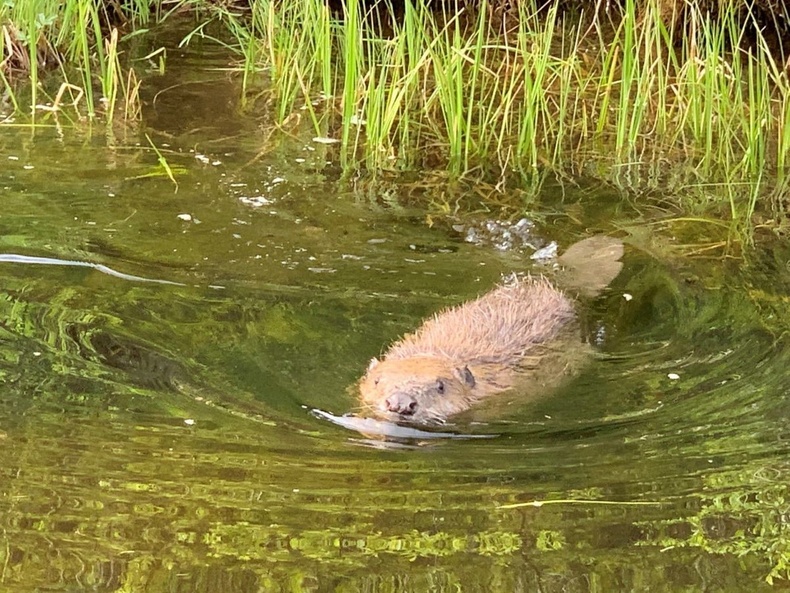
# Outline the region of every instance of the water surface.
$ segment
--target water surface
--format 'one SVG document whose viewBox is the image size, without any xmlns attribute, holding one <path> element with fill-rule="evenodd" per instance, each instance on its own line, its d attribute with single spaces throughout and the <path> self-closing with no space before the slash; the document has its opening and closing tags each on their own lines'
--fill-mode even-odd
<svg viewBox="0 0 790 593">
<path fill-rule="evenodd" d="M 271 149 L 258 128 L 266 113 L 240 111 L 233 77 L 206 68 L 206 53 L 173 55 L 166 77 L 146 82 L 144 126 L 177 173 L 178 189 L 163 175 L 140 130 L 88 135 L 78 130 L 0 128 L 1 187 L 0 252 L 90 265 L 51 265 L 32 260 L 0 261 L 0 518 L 0 589 L 7 591 L 701 591 L 767 590 L 766 575 L 785 573 L 788 438 L 787 323 L 790 248 L 764 243 L 738 259 L 667 256 L 662 237 L 645 240 L 643 220 L 605 187 L 575 191 L 547 184 L 535 204 L 520 213 L 464 210 L 450 217 L 436 204 L 464 190 L 427 180 L 416 201 L 414 176 L 360 184 L 338 178 L 330 147 L 297 135 Z M 350 386 L 386 345 L 441 308 L 476 297 L 511 272 L 546 271 L 530 258 L 534 248 L 556 241 L 564 246 L 593 232 L 617 233 L 629 240 L 624 271 L 607 294 L 580 305 L 583 338 L 596 353 L 578 373 L 550 393 L 511 393 L 485 423 L 462 419 L 442 431 L 493 438 L 405 438 L 389 447 L 311 413 L 314 408 L 338 415 L 358 409 Z M 529 233 L 500 250 L 491 222 L 500 215 L 535 222 Z M 472 187 L 462 199 L 473 205 L 480 201 Z"/>
</svg>

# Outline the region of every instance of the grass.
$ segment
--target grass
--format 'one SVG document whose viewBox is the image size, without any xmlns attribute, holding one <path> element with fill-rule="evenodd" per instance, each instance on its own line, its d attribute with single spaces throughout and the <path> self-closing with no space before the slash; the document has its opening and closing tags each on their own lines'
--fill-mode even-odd
<svg viewBox="0 0 790 593">
<path fill-rule="evenodd" d="M 472 12 L 466 4 L 439 3 L 443 10 L 428 9 L 422 1 L 408 0 L 397 14 L 387 2 L 344 1 L 342 14 L 333 13 L 325 0 L 254 0 L 246 10 L 195 0 L 176 2 L 131 0 L 122 5 L 132 36 L 152 18 L 163 18 L 182 7 L 205 9 L 227 26 L 242 59 L 241 75 L 247 94 L 260 87 L 254 79 L 265 71 L 277 121 L 286 131 L 307 116 L 315 135 L 338 141 L 329 151 L 348 173 L 412 170 L 443 170 L 452 178 L 497 179 L 500 187 L 517 184 L 548 169 L 562 175 L 590 174 L 624 188 L 678 195 L 686 213 L 725 216 L 746 228 L 763 202 L 779 204 L 790 183 L 790 85 L 785 65 L 772 53 L 758 26 L 737 12 L 737 3 L 725 3 L 715 20 L 686 3 L 683 30 L 667 25 L 664 2 L 624 0 L 621 12 L 611 18 L 561 12 L 556 2 L 539 9 L 537 0 L 522 0 L 503 18 L 496 0 L 480 0 Z M 123 38 L 104 4 L 89 0 L 27 0 L 0 4 L 0 80 L 12 107 L 36 118 L 54 111 L 87 120 L 140 117 L 136 74 L 122 65 Z M 40 85 L 43 62 L 58 64 L 60 86 Z M 29 96 L 18 95 L 18 79 L 26 79 Z M 207 24 L 203 19 L 194 32 L 201 33 Z"/>
<path fill-rule="evenodd" d="M 146 24 L 153 12 L 147 1 L 133 0 L 123 3 L 124 13 L 112 16 L 106 12 L 108 5 L 90 0 L 69 0 L 62 2 L 51 0 L 20 0 L 0 4 L 0 24 L 2 35 L 0 46 L 0 81 L 16 112 L 28 112 L 33 123 L 41 112 L 48 114 L 63 112 L 64 105 L 59 101 L 65 88 L 79 100 L 68 103 L 77 118 L 91 120 L 102 114 L 109 123 L 114 117 L 119 98 L 123 98 L 124 118 L 140 112 L 135 106 L 138 86 L 135 74 L 122 72 L 119 49 L 120 35 L 115 19 L 125 19 L 134 27 Z M 46 78 L 47 85 L 41 85 L 43 69 L 52 70 L 54 65 L 60 75 Z M 19 97 L 20 90 L 29 92 L 29 97 Z M 58 85 L 51 85 L 58 78 Z"/>
<path fill-rule="evenodd" d="M 740 18 L 731 2 L 716 21 L 688 6 L 688 26 L 682 35 L 665 24 L 658 2 L 627 0 L 613 26 L 602 18 L 562 16 L 554 5 L 540 12 L 534 2 L 517 2 L 517 12 L 502 23 L 484 0 L 473 14 L 460 7 L 443 13 L 429 10 L 420 2 L 406 2 L 403 14 L 393 14 L 385 3 L 372 10 L 359 0 L 346 1 L 343 16 L 333 16 L 321 0 L 255 1 L 253 25 L 245 28 L 244 47 L 256 41 L 257 51 L 244 51 L 246 73 L 269 71 L 281 124 L 300 110 L 309 111 L 317 134 L 337 133 L 340 144 L 338 157 L 347 171 L 445 168 L 452 177 L 494 175 L 506 180 L 514 174 L 529 174 L 541 167 L 573 172 L 592 170 L 613 183 L 651 189 L 687 192 L 694 188 L 697 202 L 720 205 L 732 219 L 748 225 L 760 196 L 786 189 L 790 152 L 790 81 L 764 41 Z M 713 182 L 726 189 L 706 196 Z"/>
</svg>

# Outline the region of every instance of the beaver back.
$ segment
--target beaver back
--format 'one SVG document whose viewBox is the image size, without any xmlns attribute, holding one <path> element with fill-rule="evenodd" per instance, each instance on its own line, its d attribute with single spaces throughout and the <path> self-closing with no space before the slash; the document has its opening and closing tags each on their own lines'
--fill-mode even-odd
<svg viewBox="0 0 790 593">
<path fill-rule="evenodd" d="M 448 359 L 457 365 L 499 364 L 510 367 L 516 366 L 537 347 L 555 338 L 563 327 L 574 318 L 574 302 L 544 278 L 527 277 L 498 287 L 477 299 L 441 312 L 427 321 L 412 334 L 407 335 L 391 347 L 384 356 L 384 361 L 419 357 L 439 357 Z"/>
</svg>

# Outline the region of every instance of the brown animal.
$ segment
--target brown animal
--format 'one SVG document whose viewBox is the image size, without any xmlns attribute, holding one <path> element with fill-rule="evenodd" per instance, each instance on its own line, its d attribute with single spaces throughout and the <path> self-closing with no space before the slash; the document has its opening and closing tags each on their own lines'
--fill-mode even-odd
<svg viewBox="0 0 790 593">
<path fill-rule="evenodd" d="M 441 312 L 424 323 L 416 332 L 405 336 L 388 350 L 381 360 L 374 358 L 359 383 L 360 398 L 375 414 L 390 420 L 424 424 L 444 422 L 449 416 L 465 411 L 482 399 L 512 387 L 531 371 L 538 370 L 553 345 L 560 349 L 559 338 L 572 328 L 575 317 L 575 302 L 545 278 L 528 277 L 499 286 L 477 299 Z M 594 295 L 610 283 L 620 271 L 623 246 L 619 240 L 597 236 L 582 241 L 570 247 L 560 259 L 568 286 L 580 294 Z"/>
</svg>

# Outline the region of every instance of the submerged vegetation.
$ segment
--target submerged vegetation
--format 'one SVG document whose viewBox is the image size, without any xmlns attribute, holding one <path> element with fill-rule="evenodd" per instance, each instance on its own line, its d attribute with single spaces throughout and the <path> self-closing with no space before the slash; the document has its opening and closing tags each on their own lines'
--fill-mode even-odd
<svg viewBox="0 0 790 593">
<path fill-rule="evenodd" d="M 439 445 L 420 451 L 352 454 L 341 436 L 333 440 L 288 408 L 313 398 L 289 400 L 327 382 L 327 360 L 342 368 L 350 354 L 370 348 L 371 334 L 354 330 L 392 310 L 393 301 L 344 299 L 318 289 L 296 294 L 249 291 L 245 296 L 217 293 L 207 307 L 203 295 L 188 286 L 160 285 L 167 298 L 139 284 L 98 283 L 100 309 L 95 290 L 83 290 L 81 277 L 63 273 L 52 288 L 51 278 L 8 275 L 0 300 L 7 346 L 0 374 L 21 396 L 3 402 L 6 464 L 14 473 L 6 478 L 7 545 L 1 553 L 7 590 L 66 589 L 73 583 L 91 583 L 96 591 L 173 591 L 172 582 L 198 581 L 191 591 L 307 591 L 292 584 L 344 578 L 344 591 L 375 591 L 365 583 L 392 579 L 391 591 L 589 591 L 589 582 L 604 582 L 597 590 L 646 590 L 655 582 L 670 590 L 695 591 L 709 584 L 712 591 L 769 590 L 756 576 L 778 583 L 788 578 L 787 469 L 778 440 L 787 432 L 774 422 L 787 408 L 764 388 L 763 374 L 782 368 L 789 351 L 766 332 L 752 343 L 753 321 L 785 318 L 786 302 L 773 302 L 766 290 L 787 288 L 782 276 L 756 281 L 753 294 L 728 292 L 681 280 L 652 264 L 628 280 L 627 289 L 642 306 L 629 322 L 678 342 L 629 382 L 591 386 L 590 399 L 601 403 L 589 424 L 566 418 L 545 433 L 534 424 L 524 433 L 455 447 Z M 663 371 L 694 344 L 699 353 L 674 390 L 661 387 Z M 631 399 L 636 386 L 644 406 L 660 396 L 668 405 L 637 417 L 604 420 L 602 413 L 644 408 Z M 750 348 L 712 364 L 709 358 L 721 345 L 723 332 L 731 343 L 750 343 Z M 251 388 L 263 372 L 271 398 L 291 403 L 283 408 L 252 399 Z M 223 393 L 222 403 L 231 410 L 264 412 L 255 422 L 207 404 L 201 395 Z M 286 372 L 280 369 L 284 351 L 301 351 Z M 346 378 L 344 371 L 330 377 L 328 391 L 341 388 Z M 732 282 L 733 275 L 723 270 L 709 282 Z M 57 571 L 41 549 L 56 548 Z M 342 280 L 333 285 L 339 295 L 349 289 Z M 184 309 L 172 318 L 173 303 Z M 655 341 L 640 335 L 642 347 Z M 256 372 L 243 372 L 257 361 Z"/>
</svg>

